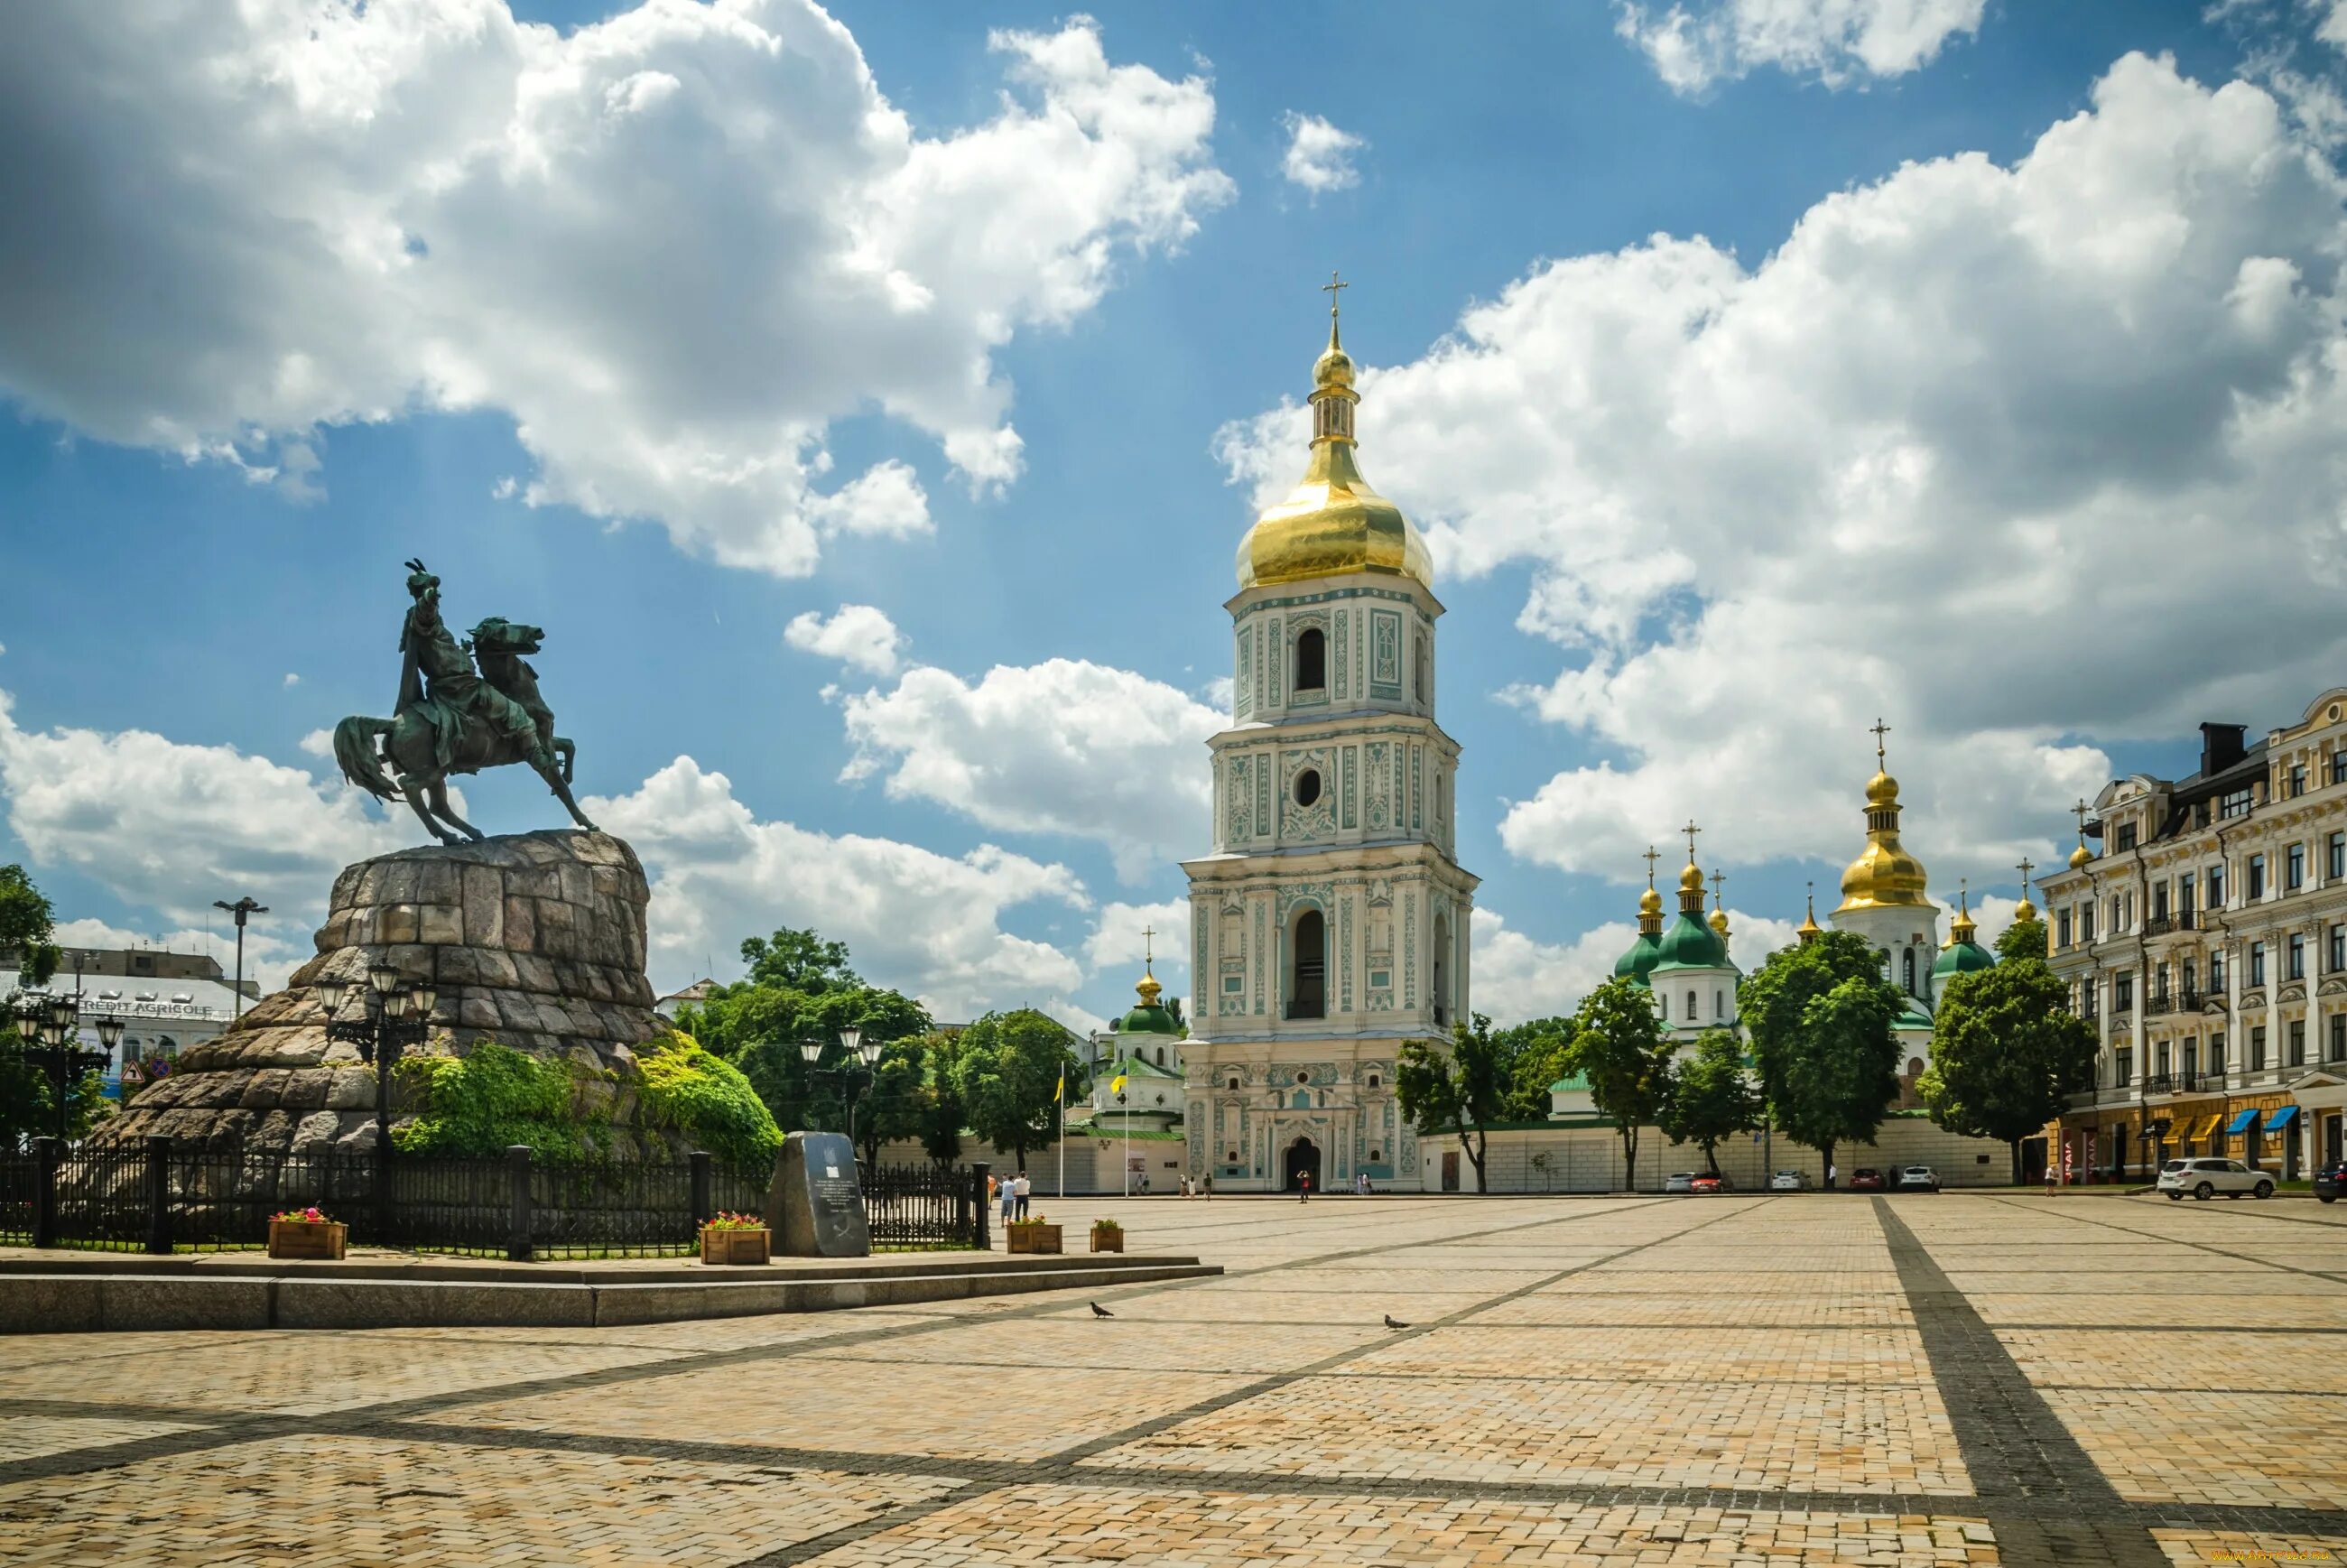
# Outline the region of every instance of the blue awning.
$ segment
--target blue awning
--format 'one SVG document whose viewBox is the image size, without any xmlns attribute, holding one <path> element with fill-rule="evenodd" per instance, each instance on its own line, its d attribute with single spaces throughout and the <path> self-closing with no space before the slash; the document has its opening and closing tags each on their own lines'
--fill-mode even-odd
<svg viewBox="0 0 2347 1568">
<path fill-rule="evenodd" d="M 2293 1103 L 2285 1105 L 2275 1111 L 2265 1123 L 2264 1130 L 2268 1132 L 2280 1131 L 2291 1123 L 2298 1115 L 2301 1107 Z"/>
<path fill-rule="evenodd" d="M 2225 1128 L 2225 1134 L 2230 1136 L 2243 1132 L 2255 1122 L 2259 1115 L 2258 1108 L 2250 1108 L 2238 1112 Z"/>
</svg>

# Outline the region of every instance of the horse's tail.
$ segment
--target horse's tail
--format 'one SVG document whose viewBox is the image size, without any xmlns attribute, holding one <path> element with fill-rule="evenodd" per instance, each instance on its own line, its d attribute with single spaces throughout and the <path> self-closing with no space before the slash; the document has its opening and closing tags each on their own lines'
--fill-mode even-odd
<svg viewBox="0 0 2347 1568">
<path fill-rule="evenodd" d="M 376 740 L 390 733 L 394 722 L 354 714 L 340 721 L 333 733 L 333 753 L 345 780 L 386 801 L 400 798 L 400 792 L 384 772 L 377 756 Z"/>
</svg>

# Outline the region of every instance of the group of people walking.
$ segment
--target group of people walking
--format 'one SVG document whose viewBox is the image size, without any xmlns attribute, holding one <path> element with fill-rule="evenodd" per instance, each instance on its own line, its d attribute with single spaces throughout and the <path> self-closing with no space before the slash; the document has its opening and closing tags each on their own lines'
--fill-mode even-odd
<svg viewBox="0 0 2347 1568">
<path fill-rule="evenodd" d="M 989 1174 L 988 1179 L 991 1195 L 999 1201 L 1001 1222 L 1006 1225 L 1027 1217 L 1030 1208 L 1031 1186 L 1028 1173 L 1022 1170 L 1012 1177 L 998 1178 Z"/>
</svg>

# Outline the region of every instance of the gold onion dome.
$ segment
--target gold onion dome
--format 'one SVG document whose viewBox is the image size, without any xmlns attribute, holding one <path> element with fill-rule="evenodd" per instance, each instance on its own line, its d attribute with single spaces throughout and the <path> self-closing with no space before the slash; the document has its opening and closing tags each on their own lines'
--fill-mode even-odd
<svg viewBox="0 0 2347 1568">
<path fill-rule="evenodd" d="M 1701 896 L 1705 880 L 1704 876 L 1697 866 L 1691 861 L 1681 874 L 1679 884 L 1682 894 L 1692 893 Z"/>
<path fill-rule="evenodd" d="M 1663 911 L 1664 900 L 1658 891 L 1651 886 L 1640 896 L 1639 909 L 1642 917 L 1649 916 L 1659 917 Z"/>
<path fill-rule="evenodd" d="M 1813 893 L 1809 897 L 1807 905 L 1804 921 L 1797 930 L 1797 938 L 1803 943 L 1813 941 L 1823 935 L 1823 929 L 1817 923 L 1814 917 Z"/>
<path fill-rule="evenodd" d="M 2073 869 L 2080 869 L 2088 865 L 2093 858 L 2093 854 L 2082 840 L 2068 856 L 2068 865 Z"/>
<path fill-rule="evenodd" d="M 1931 907 L 1925 895 L 1926 874 L 1922 863 L 1901 845 L 1898 834 L 1898 781 L 1880 767 L 1866 787 L 1868 843 L 1858 857 L 1848 866 L 1840 882 L 1843 898 L 1838 912 L 1880 907 Z M 1878 763 L 1882 755 L 1878 736 Z"/>
<path fill-rule="evenodd" d="M 1264 510 L 1238 546 L 1235 565 L 1241 589 L 1360 572 L 1389 573 L 1431 585 L 1431 561 L 1420 534 L 1394 504 L 1376 493 L 1354 462 L 1355 364 L 1341 347 L 1336 308 L 1332 305 L 1329 343 L 1314 365 L 1313 434 L 1306 475 L 1286 499 Z"/>
<path fill-rule="evenodd" d="M 1713 930 L 1724 938 L 1730 935 L 1728 919 L 1723 908 L 1715 908 L 1709 918 L 1708 923 Z"/>
</svg>

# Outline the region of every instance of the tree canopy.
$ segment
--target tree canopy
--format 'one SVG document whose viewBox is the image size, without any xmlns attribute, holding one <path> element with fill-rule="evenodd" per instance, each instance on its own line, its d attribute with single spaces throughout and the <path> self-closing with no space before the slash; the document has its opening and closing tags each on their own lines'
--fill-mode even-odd
<svg viewBox="0 0 2347 1568">
<path fill-rule="evenodd" d="M 1752 1040 L 1760 1072 L 1761 1089 L 1778 1126 L 1795 1141 L 1817 1148 L 1829 1166 L 1837 1143 L 1870 1141 L 1898 1094 L 1898 1045 L 1891 1030 L 1903 1007 L 1901 994 L 1881 974 L 1881 956 L 1855 932 L 1836 931 L 1771 954 L 1738 988 L 1739 1012 Z"/>
<path fill-rule="evenodd" d="M 960 1032 L 953 1071 L 955 1091 L 962 1101 L 970 1131 L 997 1147 L 1012 1150 L 1021 1168 L 1028 1151 L 1049 1144 L 1056 1135 L 1062 1074 L 1072 1095 L 1082 1070 L 1072 1050 L 1074 1036 L 1060 1022 L 1030 1008 L 1004 1013 L 989 1013 Z"/>
<path fill-rule="evenodd" d="M 2000 959 L 2028 958 L 2045 960 L 2049 955 L 2049 939 L 2046 926 L 2043 920 L 2015 921 L 2000 934 L 1993 946 Z"/>
<path fill-rule="evenodd" d="M 1487 1015 L 1475 1013 L 1471 1021 L 1455 1023 L 1448 1050 L 1413 1040 L 1403 1047 L 1396 1065 L 1395 1084 L 1398 1103 L 1421 1137 L 1454 1136 L 1472 1166 L 1478 1193 L 1487 1191 L 1485 1154 L 1489 1124 L 1505 1120 L 1513 1082 L 1506 1044 L 1491 1031 Z"/>
<path fill-rule="evenodd" d="M 47 984 L 61 957 L 52 939 L 55 912 L 19 864 L 0 865 L 0 954 L 13 954 L 18 966 L 17 984 L 36 988 Z M 0 1009 L 0 1148 L 20 1148 L 29 1138 L 53 1134 L 58 1130 L 54 1086 L 47 1076 L 26 1059 L 13 1009 Z M 101 1074 L 92 1073 L 67 1086 L 66 1129 L 67 1137 L 81 1137 L 107 1109 Z"/>
<path fill-rule="evenodd" d="M 1959 977 L 1945 989 L 1935 1017 L 1931 1061 L 1918 1089 L 1934 1122 L 1950 1132 L 2000 1140 L 2008 1145 L 2013 1182 L 2021 1181 L 2020 1142 L 2038 1132 L 2064 1109 L 2067 1091 L 2091 1073 L 2097 1044 L 2092 1026 L 2070 1013 L 2064 984 L 2042 960 L 2023 957 Z"/>
<path fill-rule="evenodd" d="M 1579 1025 L 1572 1016 L 1557 1016 L 1527 1020 L 1493 1032 L 1493 1040 L 1501 1060 L 1507 1064 L 1510 1084 L 1503 1108 L 1503 1120 L 1532 1121 L 1546 1118 L 1550 1110 L 1549 1085 L 1568 1074 L 1567 1053 Z"/>
<path fill-rule="evenodd" d="M 1746 1067 L 1743 1045 L 1731 1031 L 1712 1029 L 1701 1035 L 1692 1057 L 1676 1071 L 1656 1125 L 1676 1143 L 1693 1143 L 1703 1150 L 1709 1173 L 1718 1175 L 1717 1145 L 1723 1140 L 1758 1127 L 1764 1112 L 1760 1093 Z"/>
<path fill-rule="evenodd" d="M 1585 997 L 1574 1019 L 1578 1029 L 1563 1058 L 1571 1071 L 1585 1078 L 1596 1110 L 1614 1121 L 1625 1159 L 1625 1185 L 1635 1188 L 1635 1163 L 1642 1127 L 1658 1119 L 1670 1097 L 1673 1051 L 1649 992 L 1625 978 L 1609 979 Z"/>
</svg>

